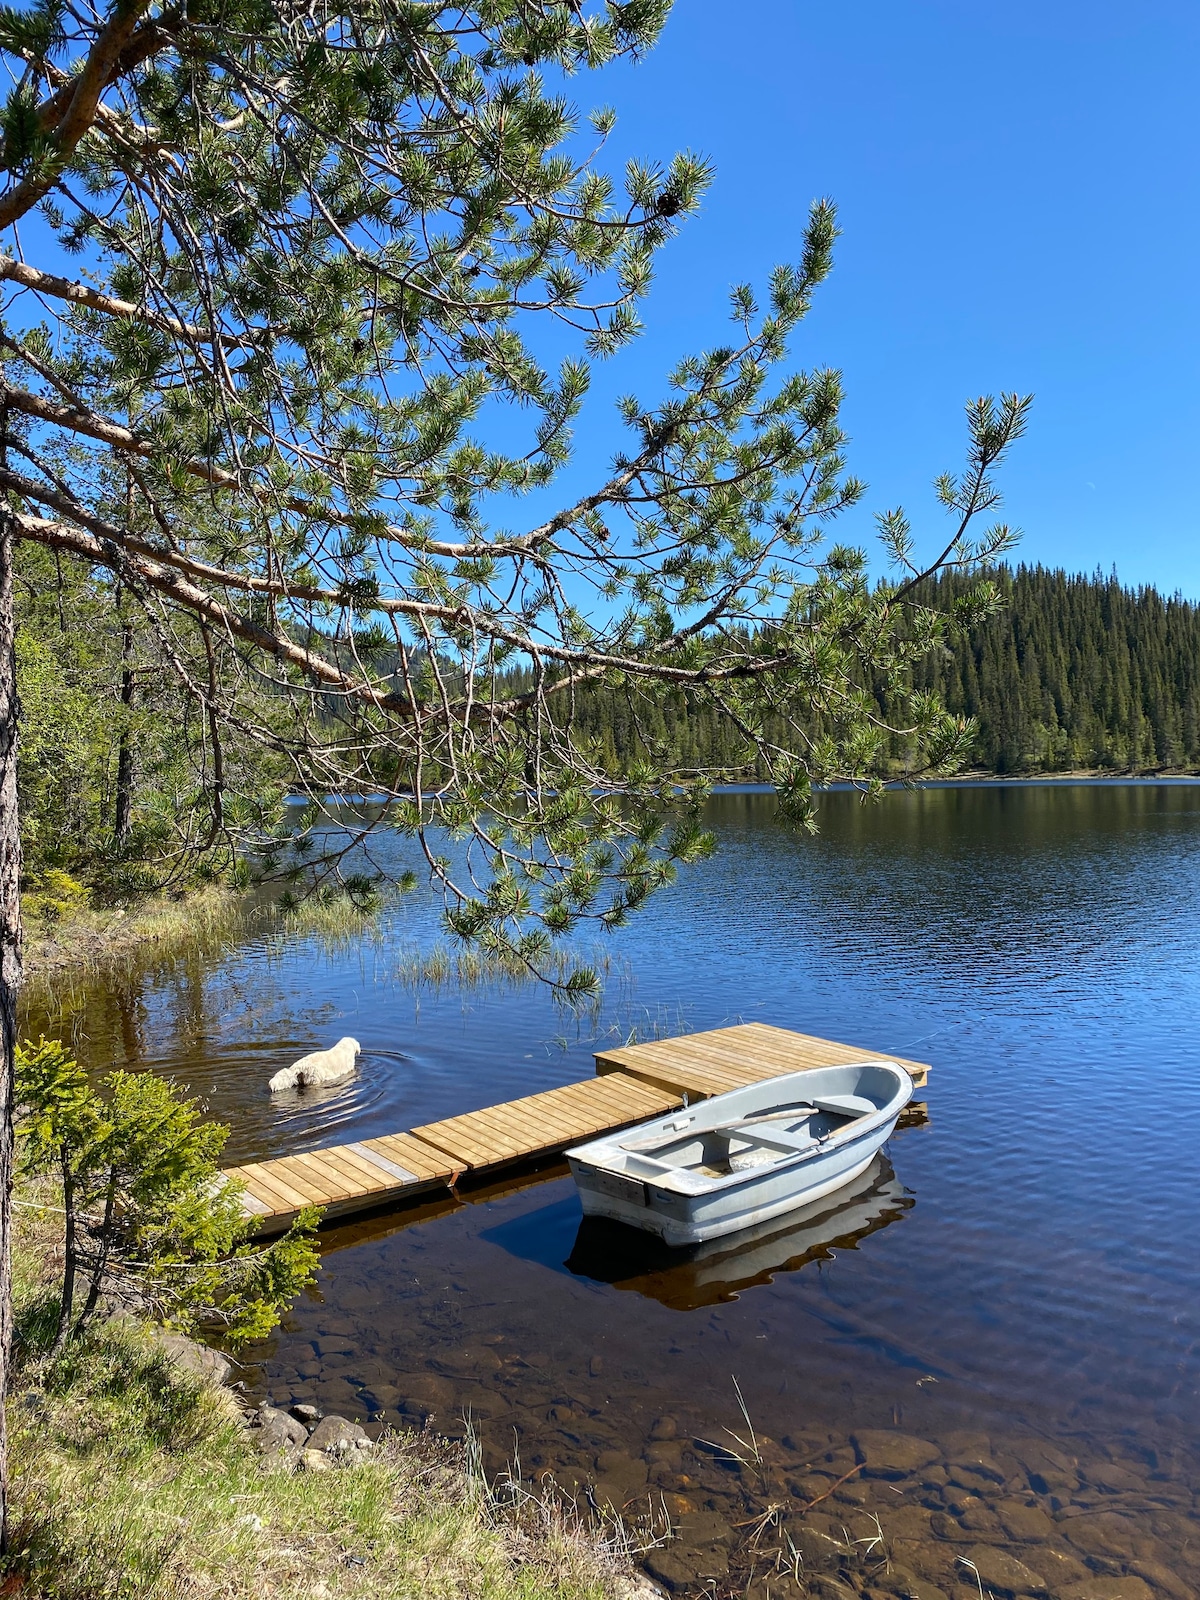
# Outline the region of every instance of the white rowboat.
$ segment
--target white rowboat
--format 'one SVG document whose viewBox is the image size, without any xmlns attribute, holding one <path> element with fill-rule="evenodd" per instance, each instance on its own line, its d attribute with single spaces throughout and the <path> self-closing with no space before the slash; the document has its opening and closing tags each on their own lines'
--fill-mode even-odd
<svg viewBox="0 0 1200 1600">
<path fill-rule="evenodd" d="M 907 1070 L 888 1059 L 810 1069 L 759 1082 L 567 1151 L 585 1214 L 610 1218 L 654 1234 L 673 1246 L 693 1245 L 761 1224 L 832 1193 L 861 1176 L 891 1133 L 914 1088 Z"/>
</svg>

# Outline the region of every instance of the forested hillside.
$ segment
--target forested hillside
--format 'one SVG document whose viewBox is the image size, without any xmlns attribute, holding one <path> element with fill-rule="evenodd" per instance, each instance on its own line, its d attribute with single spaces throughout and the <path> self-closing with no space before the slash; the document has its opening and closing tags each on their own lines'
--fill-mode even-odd
<svg viewBox="0 0 1200 1600">
<path fill-rule="evenodd" d="M 978 625 L 953 645 L 950 657 L 929 663 L 920 680 L 944 697 L 948 707 L 978 719 L 978 766 L 999 773 L 1093 768 L 1137 771 L 1200 767 L 1200 605 L 1178 597 L 1166 598 L 1151 588 L 1131 590 L 1100 574 L 1090 577 L 1024 566 L 997 574 L 1007 594 L 1006 610 Z M 953 578 L 943 578 L 930 592 L 947 601 L 961 584 Z"/>
<path fill-rule="evenodd" d="M 1150 589 L 1131 590 L 1103 574 L 1085 576 L 1025 566 L 993 573 L 1005 596 L 1005 608 L 952 642 L 948 651 L 918 668 L 918 682 L 943 698 L 948 708 L 978 720 L 973 769 L 1012 774 L 1090 769 L 1139 772 L 1200 768 L 1200 605 Z M 738 768 L 747 748 L 732 724 L 674 694 L 662 699 L 655 730 L 680 767 Z M 579 697 L 571 715 L 575 732 L 590 731 L 608 763 L 631 760 L 630 718 L 619 694 L 601 691 Z M 947 608 L 969 582 L 951 574 L 930 585 L 922 599 Z M 887 770 L 891 776 L 904 772 L 906 751 L 894 747 Z M 753 769 L 746 776 L 767 776 Z"/>
</svg>

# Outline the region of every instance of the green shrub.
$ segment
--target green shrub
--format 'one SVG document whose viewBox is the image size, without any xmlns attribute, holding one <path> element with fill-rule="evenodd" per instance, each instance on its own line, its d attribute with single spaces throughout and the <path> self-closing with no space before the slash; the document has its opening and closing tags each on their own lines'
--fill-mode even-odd
<svg viewBox="0 0 1200 1600">
<path fill-rule="evenodd" d="M 242 1186 L 226 1181 L 217 1166 L 229 1129 L 203 1119 L 200 1106 L 169 1082 L 148 1073 L 115 1072 L 104 1078 L 100 1094 L 62 1044 L 44 1039 L 17 1052 L 17 1095 L 23 1172 L 54 1177 L 61 1185 L 63 1216 L 57 1322 L 48 1350 L 55 1355 L 84 1330 L 106 1294 L 182 1329 L 217 1325 L 234 1344 L 266 1336 L 285 1308 L 315 1275 L 316 1253 L 312 1238 L 320 1213 L 305 1211 L 285 1236 L 267 1245 L 250 1241 L 253 1222 L 241 1205 Z"/>
</svg>

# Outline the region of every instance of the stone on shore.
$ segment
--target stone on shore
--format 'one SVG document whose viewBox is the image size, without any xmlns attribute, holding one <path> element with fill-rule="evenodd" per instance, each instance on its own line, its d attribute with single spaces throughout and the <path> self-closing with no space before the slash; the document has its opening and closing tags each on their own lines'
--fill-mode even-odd
<svg viewBox="0 0 1200 1600">
<path fill-rule="evenodd" d="M 232 1371 L 232 1363 L 219 1352 L 187 1336 L 152 1323 L 144 1324 L 158 1346 L 181 1372 L 216 1385 L 226 1384 Z"/>
<path fill-rule="evenodd" d="M 307 1441 L 308 1433 L 303 1423 L 282 1410 L 264 1404 L 251 1420 L 257 1444 L 264 1455 L 294 1458 Z"/>
<path fill-rule="evenodd" d="M 335 1454 L 344 1455 L 354 1452 L 370 1450 L 373 1442 L 360 1426 L 339 1416 L 326 1416 L 319 1421 L 307 1439 L 307 1448 L 311 1451 L 322 1451 Z"/>
</svg>

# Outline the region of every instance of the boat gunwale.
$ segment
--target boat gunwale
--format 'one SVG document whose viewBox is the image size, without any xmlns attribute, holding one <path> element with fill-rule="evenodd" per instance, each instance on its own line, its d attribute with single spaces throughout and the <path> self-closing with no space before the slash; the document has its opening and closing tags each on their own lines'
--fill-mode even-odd
<svg viewBox="0 0 1200 1600">
<path fill-rule="evenodd" d="M 806 1150 L 798 1150 L 767 1165 L 747 1168 L 714 1178 L 693 1173 L 688 1168 L 665 1169 L 659 1174 L 651 1175 L 623 1170 L 595 1160 L 587 1153 L 598 1146 L 613 1149 L 624 1139 L 640 1130 L 636 1127 L 566 1150 L 565 1155 L 574 1170 L 577 1164 L 594 1172 L 608 1172 L 667 1195 L 697 1201 L 727 1189 L 785 1173 L 795 1167 L 850 1145 L 859 1138 L 896 1119 L 911 1099 L 916 1087 L 910 1073 L 896 1061 L 881 1057 L 809 1068 L 709 1097 L 695 1108 L 709 1110 L 721 1099 L 745 1093 L 748 1088 L 765 1089 L 773 1083 L 808 1079 L 812 1073 L 852 1067 L 873 1066 L 889 1068 L 898 1076 L 897 1090 L 882 1108 L 856 1117 Z M 652 1119 L 648 1123 L 665 1122 L 679 1115 L 677 1110 Z M 669 1181 L 685 1174 L 694 1181 L 688 1184 Z M 651 1163 L 653 1158 L 629 1151 L 635 1158 Z M 717 1131 L 718 1126 L 695 1129 L 696 1133 Z"/>
</svg>

